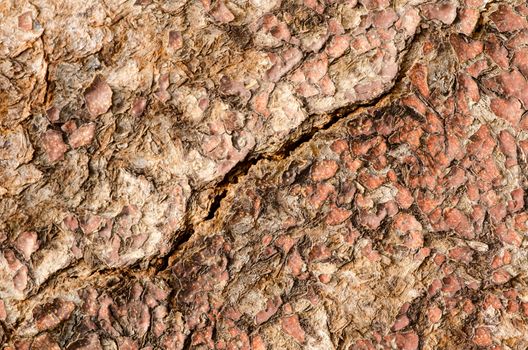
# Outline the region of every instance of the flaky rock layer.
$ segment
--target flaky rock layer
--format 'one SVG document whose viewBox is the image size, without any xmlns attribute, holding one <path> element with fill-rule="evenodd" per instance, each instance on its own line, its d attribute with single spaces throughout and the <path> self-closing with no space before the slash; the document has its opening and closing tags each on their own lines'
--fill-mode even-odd
<svg viewBox="0 0 528 350">
<path fill-rule="evenodd" d="M 528 293 L 526 275 L 528 113 L 528 6 L 522 1 L 455 0 L 451 1 L 332 0 L 248 1 L 6 1 L 0 3 L 0 339 L 4 349 L 405 349 L 523 349 L 528 347 Z"/>
</svg>

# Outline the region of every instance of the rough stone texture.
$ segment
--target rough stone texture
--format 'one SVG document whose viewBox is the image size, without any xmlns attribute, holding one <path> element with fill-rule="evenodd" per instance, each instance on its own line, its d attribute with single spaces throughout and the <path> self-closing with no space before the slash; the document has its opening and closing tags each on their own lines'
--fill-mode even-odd
<svg viewBox="0 0 528 350">
<path fill-rule="evenodd" d="M 524 349 L 528 347 L 528 292 L 526 274 L 528 115 L 528 8 L 525 2 L 473 0 L 449 1 L 332 0 L 246 1 L 0 1 L 0 341 L 5 349 L 406 349 Z"/>
</svg>

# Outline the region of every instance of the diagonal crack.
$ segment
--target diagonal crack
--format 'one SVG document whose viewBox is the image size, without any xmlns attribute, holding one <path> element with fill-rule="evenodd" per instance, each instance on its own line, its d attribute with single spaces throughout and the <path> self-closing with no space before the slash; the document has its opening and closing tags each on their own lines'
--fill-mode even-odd
<svg viewBox="0 0 528 350">
<path fill-rule="evenodd" d="M 125 275 L 130 277 L 155 276 L 170 269 L 172 262 L 195 234 L 196 226 L 204 222 L 214 220 L 218 213 L 222 209 L 223 201 L 227 196 L 228 192 L 246 176 L 252 168 L 258 165 L 262 161 L 278 161 L 289 157 L 293 152 L 314 139 L 319 132 L 331 129 L 336 123 L 345 117 L 355 116 L 387 105 L 399 97 L 403 90 L 407 73 L 417 58 L 418 43 L 423 41 L 428 30 L 417 33 L 409 42 L 400 60 L 400 70 L 392 86 L 384 92 L 371 100 L 342 107 L 330 113 L 320 114 L 311 114 L 302 124 L 292 131 L 292 137 L 273 153 L 263 153 L 256 156 L 250 156 L 238 163 L 212 188 L 213 194 L 208 211 L 200 223 L 191 222 L 190 215 L 191 209 L 185 214 L 183 229 L 178 230 L 174 235 L 170 250 L 165 254 L 152 257 L 142 260 L 131 266 L 99 269 L 91 273 L 84 281 L 86 285 L 96 280 L 101 284 L 113 278 L 119 278 Z M 54 291 L 67 288 L 69 279 L 79 280 L 76 275 L 83 272 L 83 264 L 82 259 L 78 264 L 58 271 L 30 297 L 26 299 L 21 307 L 28 310 L 39 301 L 38 295 L 48 295 Z M 8 341 L 12 338 L 13 327 L 4 331 Z M 195 193 L 189 200 L 189 208 L 191 208 L 196 197 Z M 16 323 L 17 327 L 25 322 L 24 317 Z M 56 283 L 61 280 L 66 283 Z"/>
<path fill-rule="evenodd" d="M 339 108 L 330 113 L 320 114 L 312 114 L 299 126 L 291 133 L 296 136 L 287 141 L 276 151 L 272 153 L 266 153 L 248 157 L 234 166 L 214 188 L 214 193 L 205 221 L 213 220 L 222 207 L 222 203 L 233 186 L 239 183 L 249 172 L 255 166 L 260 162 L 266 160 L 277 161 L 289 157 L 295 150 L 312 141 L 318 133 L 330 129 L 339 121 L 345 117 L 356 116 L 372 110 L 378 109 L 389 104 L 399 98 L 405 84 L 405 78 L 408 72 L 418 57 L 419 43 L 426 39 L 427 31 L 422 31 L 415 34 L 410 41 L 400 60 L 400 69 L 392 86 L 380 95 L 368 101 L 353 104 Z M 170 267 L 170 262 L 193 236 L 195 231 L 195 225 L 186 220 L 186 228 L 173 244 L 169 252 L 164 256 L 157 258 L 157 265 L 159 273 Z"/>
</svg>

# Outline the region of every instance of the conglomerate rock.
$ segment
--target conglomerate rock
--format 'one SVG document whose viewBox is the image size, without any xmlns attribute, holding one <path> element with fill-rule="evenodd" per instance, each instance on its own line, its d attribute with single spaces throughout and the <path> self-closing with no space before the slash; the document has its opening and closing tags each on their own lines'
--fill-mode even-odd
<svg viewBox="0 0 528 350">
<path fill-rule="evenodd" d="M 0 0 L 0 341 L 5 349 L 463 349 L 528 349 L 527 233 L 528 79 L 528 5 L 522 1 L 438 1 L 344 0 L 118 1 Z"/>
</svg>

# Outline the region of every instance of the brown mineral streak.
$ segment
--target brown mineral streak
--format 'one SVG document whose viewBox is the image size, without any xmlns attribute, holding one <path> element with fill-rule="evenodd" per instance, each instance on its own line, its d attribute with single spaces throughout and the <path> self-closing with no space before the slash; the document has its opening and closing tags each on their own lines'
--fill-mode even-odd
<svg viewBox="0 0 528 350">
<path fill-rule="evenodd" d="M 528 81 L 528 4 L 515 0 L 313 0 L 89 1 L 0 1 L 0 342 L 2 350 L 87 349 L 359 349 L 486 349 L 528 349 L 528 293 L 525 264 L 528 223 Z"/>
</svg>

